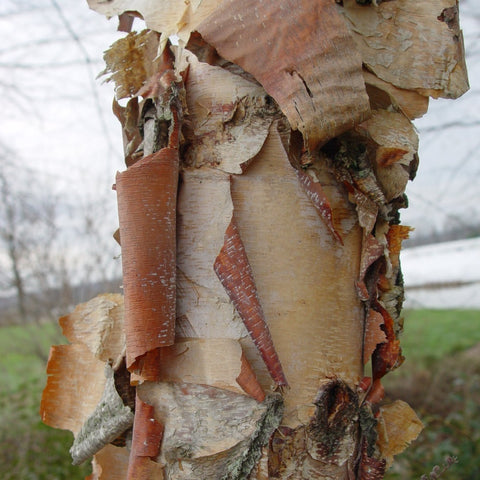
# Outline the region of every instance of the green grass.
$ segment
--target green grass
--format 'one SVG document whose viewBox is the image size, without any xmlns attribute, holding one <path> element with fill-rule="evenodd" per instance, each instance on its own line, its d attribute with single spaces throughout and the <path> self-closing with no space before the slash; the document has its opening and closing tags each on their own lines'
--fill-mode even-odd
<svg viewBox="0 0 480 480">
<path fill-rule="evenodd" d="M 0 367 L 3 374 L 2 396 L 20 391 L 30 391 L 30 385 L 45 384 L 45 366 L 51 344 L 58 343 L 64 341 L 59 328 L 56 324 L 45 324 L 41 325 L 34 324 L 26 326 L 12 326 L 0 328 Z M 42 393 L 37 387 L 32 393 L 37 396 Z"/>
<path fill-rule="evenodd" d="M 459 462 L 451 466 L 440 478 L 447 480 L 476 480 L 480 478 L 480 387 L 480 348 L 476 347 L 480 342 L 480 311 L 464 310 L 419 310 L 405 313 L 405 330 L 401 337 L 402 347 L 406 360 L 399 370 L 391 373 L 384 378 L 384 384 L 388 397 L 393 400 L 397 398 L 407 401 L 425 423 L 425 428 L 419 437 L 405 452 L 398 456 L 385 478 L 389 480 L 419 479 L 422 475 L 430 473 L 436 465 L 442 467 L 447 456 L 456 456 Z"/>
<path fill-rule="evenodd" d="M 72 467 L 68 451 L 74 437 L 70 432 L 50 428 L 42 423 L 38 414 L 42 391 L 46 381 L 45 366 L 51 344 L 62 342 L 58 324 L 44 324 L 42 325 L 0 327 L 0 367 L 2 374 L 2 387 L 0 391 L 0 477 L 4 480 L 80 480 L 90 473 L 90 466 Z"/>
<path fill-rule="evenodd" d="M 417 441 L 403 454 L 398 456 L 386 479 L 391 480 L 420 479 L 421 475 L 429 473 L 436 464 L 442 465 L 445 455 L 456 455 L 460 461 L 441 477 L 447 480 L 472 480 L 480 478 L 479 462 L 480 452 L 480 358 L 462 353 L 480 342 L 480 311 L 456 310 L 419 310 L 405 313 L 405 330 L 401 338 L 406 361 L 399 370 L 386 376 L 385 385 L 389 398 L 400 398 L 410 403 L 426 424 L 426 428 Z M 68 452 L 73 437 L 70 432 L 53 429 L 42 424 L 38 412 L 41 395 L 46 380 L 45 365 L 50 345 L 63 341 L 57 324 L 0 327 L 0 365 L 3 380 L 0 392 L 0 478 L 7 480 L 80 480 L 90 473 L 90 466 L 73 467 Z"/>
<path fill-rule="evenodd" d="M 402 348 L 407 362 L 400 370 L 407 371 L 413 363 L 418 367 L 427 367 L 448 355 L 463 351 L 480 342 L 480 311 L 476 310 L 417 310 L 405 312 L 404 332 L 400 336 Z"/>
</svg>

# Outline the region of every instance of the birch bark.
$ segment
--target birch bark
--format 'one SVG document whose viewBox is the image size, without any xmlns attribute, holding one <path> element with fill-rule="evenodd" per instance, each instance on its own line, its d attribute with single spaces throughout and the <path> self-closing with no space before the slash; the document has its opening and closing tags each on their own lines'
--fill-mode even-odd
<svg viewBox="0 0 480 480">
<path fill-rule="evenodd" d="M 126 406 L 136 413 L 132 432 L 127 427 L 116 447 L 106 443 L 94 456 L 92 479 L 368 479 L 380 479 L 400 449 L 418 436 L 422 424 L 405 402 L 383 403 L 382 377 L 403 362 L 399 340 L 403 291 L 399 254 L 402 240 L 408 237 L 409 227 L 399 225 L 399 209 L 406 207 L 405 186 L 416 172 L 418 140 L 411 120 L 425 113 L 429 96 L 458 97 L 468 86 L 455 0 L 423 2 L 420 11 L 413 0 L 386 2 L 323 1 L 194 1 L 88 0 L 91 7 L 107 15 L 142 15 L 151 30 L 129 34 L 106 53 L 107 73 L 116 85 L 117 99 L 128 98 L 126 106 L 113 107 L 123 126 L 127 170 L 116 178 L 120 212 L 120 237 L 125 268 L 125 313 L 109 332 L 97 326 L 91 335 L 77 335 L 67 354 L 54 349 L 41 413 L 47 423 L 79 432 L 102 397 L 104 378 L 76 422 L 62 420 L 72 402 L 72 385 L 57 366 L 89 356 L 87 386 L 107 362 L 115 372 L 115 385 Z M 81 332 L 91 310 L 105 309 L 106 298 L 83 306 L 65 324 Z M 166 37 L 177 32 L 181 46 L 171 49 Z M 126 368 L 122 343 L 117 330 L 126 330 Z M 81 434 L 97 445 L 96 429 Z M 158 169 L 142 169 L 158 159 L 166 159 Z M 98 319 L 99 325 L 112 324 L 109 312 Z M 113 345 L 108 359 L 98 345 Z M 123 180 L 135 176 L 130 195 Z M 61 401 L 68 405 L 50 419 Z M 112 424 L 119 425 L 119 413 L 112 413 Z"/>
</svg>

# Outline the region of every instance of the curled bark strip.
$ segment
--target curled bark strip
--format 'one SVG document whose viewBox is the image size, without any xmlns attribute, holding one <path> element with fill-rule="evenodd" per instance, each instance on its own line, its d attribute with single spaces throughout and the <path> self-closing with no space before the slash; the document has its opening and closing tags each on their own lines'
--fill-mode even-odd
<svg viewBox="0 0 480 480">
<path fill-rule="evenodd" d="M 388 341 L 378 345 L 372 356 L 372 363 L 373 379 L 374 381 L 383 377 L 385 374 L 401 365 L 403 362 L 404 358 L 401 354 L 401 349 L 399 340 L 396 338 L 394 321 L 386 309 L 376 300 L 374 307 L 383 317 L 384 321 L 383 326 L 382 326 Z"/>
<path fill-rule="evenodd" d="M 383 316 L 379 313 L 372 309 L 370 309 L 367 316 L 366 320 L 363 350 L 363 363 L 366 364 L 369 360 L 373 352 L 378 344 L 383 343 L 388 340 L 385 333 L 381 328 L 384 322 Z"/>
<path fill-rule="evenodd" d="M 114 374 L 113 369 L 107 364 L 105 371 L 106 380 L 105 387 L 102 397 L 94 412 L 89 416 L 76 436 L 73 444 L 70 450 L 74 465 L 79 465 L 98 452 L 105 446 L 119 437 L 132 426 L 134 415 L 131 409 L 123 404 L 123 400 L 119 395 L 115 387 Z"/>
<path fill-rule="evenodd" d="M 265 394 L 263 390 L 256 377 L 255 373 L 244 354 L 242 352 L 241 363 L 241 370 L 239 375 L 236 379 L 237 382 L 244 391 L 255 399 L 259 402 L 263 402 L 265 399 Z"/>
<path fill-rule="evenodd" d="M 373 354 L 372 360 L 373 368 L 373 378 L 376 379 L 382 378 L 385 374 L 401 365 L 404 359 L 401 353 L 400 343 L 398 339 L 393 340 L 379 345 Z"/>
<path fill-rule="evenodd" d="M 136 407 L 131 450 L 130 454 L 127 480 L 149 480 L 151 477 L 151 460 L 154 460 L 159 454 L 163 433 L 163 425 L 155 420 L 154 415 L 155 408 L 143 402 L 137 395 L 136 400 Z"/>
<path fill-rule="evenodd" d="M 333 214 L 329 200 L 325 194 L 320 183 L 318 182 L 314 182 L 309 175 L 301 170 L 297 170 L 296 173 L 301 185 L 317 211 L 319 215 L 336 240 L 342 245 L 344 244 L 341 237 L 335 228 L 333 221 Z"/>
<path fill-rule="evenodd" d="M 83 424 L 95 409 L 103 395 L 105 384 L 104 368 L 105 364 L 93 355 L 85 344 L 73 344 L 52 346 L 50 352 L 47 368 L 47 383 L 43 393 L 40 408 L 40 417 L 45 424 L 55 428 L 68 429 L 76 435 L 81 429 Z"/>
<path fill-rule="evenodd" d="M 116 185 L 118 204 L 120 231 L 122 242 L 122 260 L 125 301 L 125 322 L 127 367 L 131 370 L 138 358 L 158 347 L 174 344 L 175 334 L 176 244 L 176 203 L 178 176 L 178 149 L 164 148 L 134 164 L 124 172 L 117 174 Z"/>
<path fill-rule="evenodd" d="M 401 249 L 403 240 L 409 239 L 409 234 L 414 229 L 408 226 L 398 225 L 391 225 L 386 235 L 388 246 L 390 259 L 394 268 L 399 268 L 399 256 Z"/>
<path fill-rule="evenodd" d="M 368 268 L 384 254 L 384 246 L 378 242 L 378 240 L 371 234 L 366 234 L 363 239 L 360 266 L 359 279 L 357 282 L 357 289 L 359 296 L 363 301 L 367 301 L 370 296 L 368 289 L 365 283 L 365 278 Z"/>
<path fill-rule="evenodd" d="M 244 323 L 266 366 L 275 382 L 280 386 L 286 386 L 287 382 L 272 340 L 258 296 L 252 271 L 241 239 L 233 218 L 225 233 L 225 242 L 214 264 L 214 269 L 219 279 L 233 303 Z"/>
<path fill-rule="evenodd" d="M 135 365 L 135 370 L 131 376 L 131 384 L 136 386 L 146 380 L 149 381 L 158 381 L 160 373 L 160 361 L 162 354 L 161 352 L 163 347 L 158 347 L 137 358 Z"/>
<path fill-rule="evenodd" d="M 277 102 L 293 129 L 300 130 L 309 149 L 313 149 L 364 120 L 369 114 L 369 104 L 362 75 L 361 61 L 346 26 L 332 0 L 279 0 L 271 2 L 225 0 L 210 16 L 198 26 L 197 30 L 208 43 L 214 46 L 222 57 L 240 66 L 255 77 Z M 278 35 L 280 31 L 288 33 Z"/>
<path fill-rule="evenodd" d="M 380 379 L 376 379 L 372 384 L 370 389 L 367 394 L 366 399 L 370 404 L 377 404 L 381 402 L 384 398 L 385 396 L 385 391 Z"/>
</svg>

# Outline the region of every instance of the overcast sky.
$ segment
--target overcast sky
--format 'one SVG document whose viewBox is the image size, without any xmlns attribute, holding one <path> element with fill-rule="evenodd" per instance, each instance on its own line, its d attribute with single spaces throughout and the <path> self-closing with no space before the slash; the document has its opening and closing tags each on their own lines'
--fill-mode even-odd
<svg viewBox="0 0 480 480">
<path fill-rule="evenodd" d="M 16 154 L 17 162 L 36 175 L 36 181 L 62 197 L 65 202 L 96 203 L 108 229 L 115 229 L 115 196 L 111 189 L 116 170 L 123 169 L 121 133 L 118 123 L 111 112 L 113 85 L 104 85 L 95 77 L 103 68 L 102 53 L 120 34 L 116 32 L 116 19 L 109 21 L 88 9 L 85 0 L 0 0 L 0 88 L 1 94 L 0 141 Z M 461 99 L 454 101 L 431 101 L 429 112 L 416 123 L 420 132 L 420 167 L 416 180 L 406 189 L 410 199 L 410 208 L 402 214 L 403 222 L 415 226 L 420 233 L 449 223 L 480 222 L 480 162 L 478 156 L 480 144 L 480 6 L 477 0 L 464 0 L 461 4 L 461 21 L 464 31 L 471 90 Z M 450 126 L 442 131 L 435 128 L 446 124 Z"/>
<path fill-rule="evenodd" d="M 432 226 L 441 227 L 448 223 L 480 223 L 480 55 L 480 3 L 476 0 L 462 0 L 460 4 L 460 21 L 464 34 L 466 54 L 470 85 L 470 91 L 457 100 L 430 100 L 429 110 L 422 119 L 418 119 L 415 123 L 420 132 L 420 164 L 417 178 L 407 186 L 407 191 L 410 201 L 410 208 L 404 212 L 402 216 L 404 223 L 411 224 L 421 231 Z"/>
</svg>

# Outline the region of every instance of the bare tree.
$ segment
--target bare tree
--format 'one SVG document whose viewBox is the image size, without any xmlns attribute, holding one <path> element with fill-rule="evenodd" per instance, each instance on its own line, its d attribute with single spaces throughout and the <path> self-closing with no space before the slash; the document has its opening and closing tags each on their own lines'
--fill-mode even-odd
<svg viewBox="0 0 480 480">
<path fill-rule="evenodd" d="M 34 308 L 28 293 L 39 289 L 44 293 L 52 282 L 54 257 L 55 253 L 53 247 L 57 234 L 55 196 L 45 197 L 36 189 L 34 178 L 24 174 L 21 168 L 12 161 L 13 153 L 4 149 L 0 174 L 0 193 L 1 197 L 0 216 L 0 240 L 2 247 L 6 253 L 5 264 L 1 281 L 4 289 L 14 289 L 17 300 L 17 311 L 20 322 L 26 325 L 35 315 L 41 315 L 37 304 Z"/>
<path fill-rule="evenodd" d="M 0 7 L 0 18 L 3 40 L 0 55 L 1 88 L 5 110 L 1 136 L 2 152 L 0 169 L 2 202 L 1 211 L 1 245 L 3 303 L 8 303 L 8 293 L 15 293 L 17 300 L 17 314 L 23 323 L 42 318 L 54 318 L 80 300 L 86 298 L 99 288 L 98 283 L 115 280 L 118 286 L 119 262 L 112 259 L 118 252 L 108 239 L 116 222 L 112 218 L 114 202 L 110 177 L 100 181 L 91 168 L 80 186 L 82 162 L 76 157 L 75 144 L 69 145 L 68 125 L 61 129 L 58 123 L 72 120 L 56 112 L 70 109 L 76 115 L 76 125 L 89 123 L 102 135 L 92 141 L 106 165 L 111 165 L 116 154 L 106 120 L 105 108 L 95 76 L 101 65 L 101 57 L 92 55 L 92 44 L 98 35 L 105 36 L 83 15 L 78 15 L 75 9 L 76 2 L 57 2 L 50 0 L 36 2 L 30 1 L 5 1 Z M 65 146 L 61 162 L 70 165 L 69 170 L 50 161 L 53 152 L 63 142 Z M 45 142 L 37 132 L 53 129 L 55 133 Z M 77 80 L 82 75 L 89 86 L 85 94 L 85 83 Z M 92 104 L 93 116 L 82 106 Z M 28 39 L 19 32 L 30 31 Z M 104 189 L 104 194 L 98 195 L 98 189 Z"/>
<path fill-rule="evenodd" d="M 9 321 L 25 324 L 55 319 L 81 300 L 89 298 L 97 292 L 106 289 L 118 289 L 120 284 L 118 272 L 118 260 L 113 259 L 115 249 L 108 237 L 103 224 L 105 215 L 97 199 L 93 204 L 86 198 L 84 204 L 69 205 L 61 202 L 52 185 L 45 194 L 45 187 L 51 183 L 45 178 L 38 182 L 38 174 L 12 161 L 12 156 L 5 154 L 0 172 L 0 247 L 2 251 L 2 273 L 0 279 L 3 291 L 16 297 L 16 313 Z M 69 222 L 68 218 L 75 218 L 74 222 Z"/>
<path fill-rule="evenodd" d="M 27 323 L 27 312 L 25 288 L 25 282 L 20 265 L 20 251 L 21 247 L 18 241 L 18 209 L 15 200 L 12 196 L 11 188 L 5 176 L 4 172 L 0 172 L 0 194 L 2 210 L 0 229 L 0 235 L 5 247 L 8 261 L 7 269 L 11 271 L 11 275 L 2 275 L 2 289 L 14 288 L 16 290 L 17 302 L 17 312 L 22 323 Z"/>
</svg>

